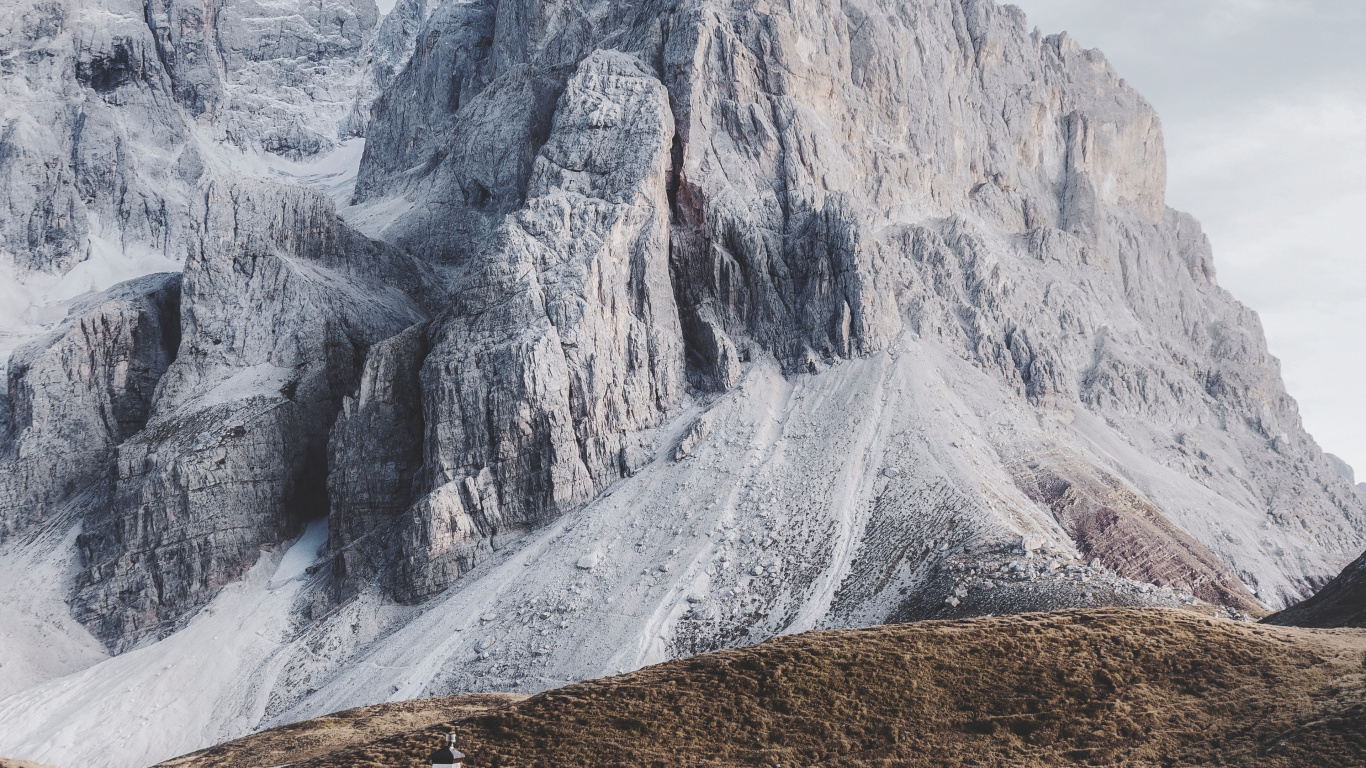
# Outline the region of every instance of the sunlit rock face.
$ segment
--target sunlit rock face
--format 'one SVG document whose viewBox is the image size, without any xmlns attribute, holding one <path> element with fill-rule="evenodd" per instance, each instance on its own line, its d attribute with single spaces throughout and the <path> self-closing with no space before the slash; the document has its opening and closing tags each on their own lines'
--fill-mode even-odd
<svg viewBox="0 0 1366 768">
<path fill-rule="evenodd" d="M 1158 116 L 1094 51 L 1033 31 L 1020 10 L 982 0 L 597 2 L 406 0 L 382 17 L 369 3 L 101 3 L 5 5 L 0 242 L 20 309 L 1 316 L 10 350 L 0 458 L 0 566 L 51 551 L 64 557 L 63 606 L 118 659 L 183 657 L 185 639 L 231 624 L 257 649 L 223 661 L 220 702 L 178 715 L 182 730 L 224 738 L 265 724 L 387 698 L 494 688 L 526 690 L 805 629 L 1087 605 L 1204 605 L 1237 615 L 1294 604 L 1334 577 L 1366 547 L 1366 507 L 1350 476 L 1306 435 L 1254 314 L 1218 287 L 1209 244 L 1194 219 L 1165 207 L 1165 155 Z M 0 754 L 28 744 L 15 735 L 121 723 L 69 704 L 60 679 L 0 702 Z M 297 578 L 271 581 L 281 548 L 325 517 L 328 543 Z M 99 665 L 87 672 L 115 704 L 136 689 L 127 668 Z M 24 754 L 64 764 L 90 755 L 36 749 Z M 104 282 L 168 268 L 102 293 Z M 127 764 L 167 757 L 149 745 Z"/>
<path fill-rule="evenodd" d="M 364 161 L 357 199 L 375 206 L 400 195 L 413 205 L 383 228 L 384 236 L 450 268 L 461 291 L 482 292 L 507 247 L 508 225 L 543 210 L 535 174 L 544 156 L 569 140 L 607 145 L 623 155 L 658 147 L 654 134 L 600 135 L 616 109 L 608 96 L 587 120 L 565 125 L 575 87 L 599 45 L 630 54 L 667 92 L 673 127 L 666 177 L 669 274 L 684 370 L 695 393 L 729 391 L 755 360 L 774 359 L 787 376 L 814 375 L 844 361 L 921 345 L 970 364 L 1011 397 L 1010 410 L 1042 420 L 1034 428 L 987 438 L 1014 510 L 1047 523 L 1083 552 L 1138 578 L 1178 583 L 1217 603 L 1275 605 L 1311 590 L 1362 543 L 1360 502 L 1336 477 L 1302 430 L 1253 315 L 1216 287 L 1209 246 L 1194 220 L 1164 207 L 1165 160 L 1158 117 L 1092 50 L 1030 32 L 1021 13 L 985 2 L 791 6 L 719 3 L 664 7 L 601 3 L 587 11 L 551 3 L 469 3 L 445 6 L 431 16 L 418 52 L 377 105 Z M 411 490 L 409 551 L 426 552 L 470 535 L 496 548 L 504 512 L 533 502 L 499 467 L 530 450 L 514 439 L 496 460 L 469 445 L 470 406 L 455 414 L 429 395 L 424 404 L 424 479 Z M 580 504 L 603 486 L 581 481 L 600 426 L 573 412 L 572 397 L 550 411 L 571 418 L 579 450 L 539 450 L 543 519 Z M 423 392 L 482 391 L 436 344 L 423 367 Z M 487 522 L 458 523 L 489 498 L 498 512 Z M 1015 511 L 1004 511 L 996 538 L 1019 534 Z M 477 559 L 459 550 L 460 567 L 433 578 L 428 593 Z M 619 350 L 606 338 L 592 348 L 599 357 Z M 551 317 L 536 339 L 564 332 Z M 1145 458 L 1136 465 L 1110 439 Z M 463 467 L 444 456 L 462 450 Z"/>
</svg>

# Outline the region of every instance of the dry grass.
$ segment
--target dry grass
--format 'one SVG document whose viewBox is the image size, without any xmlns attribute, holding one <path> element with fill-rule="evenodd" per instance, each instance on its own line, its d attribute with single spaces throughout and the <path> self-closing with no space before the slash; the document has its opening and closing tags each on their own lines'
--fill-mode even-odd
<svg viewBox="0 0 1366 768">
<path fill-rule="evenodd" d="M 30 761 L 5 758 L 0 757 L 0 768 L 53 768 L 47 765 Z"/>
<path fill-rule="evenodd" d="M 418 700 L 351 709 L 323 717 L 286 726 L 228 742 L 159 764 L 158 768 L 267 768 L 316 758 L 373 741 L 381 737 L 427 727 L 433 724 L 503 709 L 527 697 L 513 694 L 477 694 Z"/>
<path fill-rule="evenodd" d="M 1177 611 L 1101 609 L 806 634 L 652 667 L 638 672 L 549 691 L 503 711 L 469 717 L 456 724 L 471 768 L 610 766 L 1172 766 L 1177 765 L 1366 766 L 1366 632 L 1358 630 L 1305 630 L 1242 624 Z M 296 768 L 419 766 L 453 724 L 444 723 L 375 741 L 325 758 L 295 762 Z"/>
</svg>

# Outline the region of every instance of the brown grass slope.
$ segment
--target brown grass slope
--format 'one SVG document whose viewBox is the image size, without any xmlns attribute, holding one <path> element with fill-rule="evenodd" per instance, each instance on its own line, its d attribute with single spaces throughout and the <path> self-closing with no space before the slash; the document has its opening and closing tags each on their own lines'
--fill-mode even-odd
<svg viewBox="0 0 1366 768">
<path fill-rule="evenodd" d="M 455 727 L 471 768 L 567 766 L 1107 766 L 1366 766 L 1366 631 L 1304 630 L 1235 623 L 1177 611 L 1100 609 L 814 633 L 777 639 L 755 647 L 714 653 L 546 692 L 510 708 L 399 734 L 326 756 L 295 762 L 295 768 L 419 766 L 445 733 Z"/>
<path fill-rule="evenodd" d="M 528 697 L 514 694 L 471 694 L 418 700 L 356 708 L 258 733 L 160 763 L 156 768 L 265 768 L 298 762 L 344 750 L 391 735 L 506 708 Z"/>
<path fill-rule="evenodd" d="M 5 758 L 0 757 L 0 768 L 53 768 L 47 765 L 30 761 Z"/>
<path fill-rule="evenodd" d="M 1366 628 L 1366 553 L 1312 597 L 1290 608 L 1268 617 L 1264 622 L 1277 625 L 1324 628 L 1349 627 Z"/>
</svg>

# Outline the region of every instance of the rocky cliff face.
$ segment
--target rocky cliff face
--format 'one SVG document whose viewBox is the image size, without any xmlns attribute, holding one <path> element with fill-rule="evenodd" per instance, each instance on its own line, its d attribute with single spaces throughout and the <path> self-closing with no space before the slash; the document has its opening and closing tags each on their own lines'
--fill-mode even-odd
<svg viewBox="0 0 1366 768">
<path fill-rule="evenodd" d="M 369 0 L 311 3 L 230 2 L 191 3 L 180 0 L 158 0 L 145 5 L 145 21 L 154 41 L 154 52 L 170 79 L 175 99 L 197 123 L 207 123 L 228 142 L 244 148 L 256 147 L 287 156 L 313 155 L 332 146 L 338 138 L 337 125 L 352 107 L 358 82 L 367 64 L 361 54 L 378 21 L 377 7 Z"/>
<path fill-rule="evenodd" d="M 179 340 L 180 274 L 159 274 L 132 281 L 78 303 L 57 330 L 20 348 L 11 357 L 8 369 L 8 394 L 3 403 L 4 454 L 0 461 L 0 503 L 7 512 L 0 521 L 0 538 L 38 526 L 55 517 L 69 498 L 109 481 L 110 460 L 114 447 L 141 430 L 150 415 L 156 384 L 174 359 Z"/>
<path fill-rule="evenodd" d="M 1366 505 L 1348 476 L 1305 433 L 1254 315 L 1217 286 L 1209 245 L 1195 220 L 1164 205 L 1165 163 L 1159 119 L 1096 52 L 1030 30 L 1021 11 L 984 0 L 592 2 L 402 2 L 381 23 L 371 5 L 156 4 L 106 23 L 89 8 L 20 7 L 4 41 L 15 105 L 0 153 L 0 185 L 17 217 L 4 232 L 17 286 L 66 285 L 110 242 L 184 261 L 182 282 L 148 278 L 75 308 L 60 327 L 36 309 L 18 322 L 35 341 L 12 356 L 5 414 L 4 558 L 28 552 L 26 532 L 71 527 L 72 612 L 111 649 L 158 659 L 231 616 L 257 588 L 279 645 L 223 667 L 245 683 L 220 694 L 215 724 L 238 729 L 384 698 L 492 687 L 525 690 L 802 629 L 1084 605 L 1202 604 L 1232 613 L 1285 606 L 1320 587 L 1366 546 Z M 29 733 L 50 733 L 74 689 L 59 679 L 0 704 Z M 330 535 L 319 559 L 272 581 L 280 545 L 325 517 Z M 129 653 L 82 684 L 126 697 Z M 332 166 L 365 136 L 354 188 Z M 280 176 L 326 185 L 331 198 Z M 68 306 L 53 287 L 47 314 Z"/>
<path fill-rule="evenodd" d="M 769 356 L 789 375 L 816 372 L 905 343 L 931 344 L 975 365 L 1045 417 L 1069 423 L 1079 409 L 1100 418 L 1121 440 L 1239 508 L 1235 533 L 1206 517 L 1200 502 L 1147 499 L 1109 469 L 1046 434 L 1012 437 L 995 447 L 1023 496 L 1050 511 L 1084 552 L 1142 578 L 1162 571 L 1207 598 L 1251 606 L 1254 588 L 1272 605 L 1310 589 L 1328 575 L 1320 566 L 1285 580 L 1261 575 L 1270 547 L 1246 540 L 1276 523 L 1308 551 L 1329 548 L 1339 560 L 1361 543 L 1358 497 L 1339 486 L 1321 453 L 1305 437 L 1252 315 L 1216 287 L 1209 248 L 1196 223 L 1164 206 L 1165 164 L 1158 118 L 1098 56 L 1064 37 L 1042 38 L 1027 31 L 1022 14 L 987 3 L 846 4 L 785 9 L 746 4 L 663 9 L 605 3 L 583 12 L 552 4 L 488 3 L 447 6 L 432 16 L 419 54 L 377 105 L 357 196 L 362 209 L 408 200 L 412 207 L 382 229 L 386 237 L 457 269 L 474 291 L 493 280 L 466 265 L 502 251 L 503 221 L 537 209 L 532 154 L 566 110 L 559 74 L 600 44 L 631 52 L 666 88 L 676 129 L 667 172 L 670 277 L 687 376 L 700 391 L 727 391 L 752 360 Z M 464 440 L 466 413 L 424 413 L 428 434 L 427 463 Z M 414 513 L 428 526 L 451 516 L 424 506 Z M 428 358 L 424 388 L 443 387 Z M 561 511 L 586 497 L 577 491 L 555 501 Z M 625 148 L 650 147 L 650 137 L 631 136 Z M 480 458 L 462 472 L 478 476 Z"/>
<path fill-rule="evenodd" d="M 210 186 L 197 207 L 196 239 L 184 270 L 179 354 L 159 382 L 147 427 L 119 445 L 112 507 L 90 517 L 79 543 L 86 566 L 77 596 L 77 615 L 115 647 L 124 647 L 202 603 L 254 564 L 261 546 L 279 542 L 300 530 L 303 522 L 326 514 L 326 438 L 345 396 L 353 390 L 364 349 L 426 316 L 411 295 L 422 297 L 426 276 L 405 255 L 359 236 L 337 220 L 330 200 L 315 191 L 285 188 L 272 182 L 236 181 Z"/>
</svg>

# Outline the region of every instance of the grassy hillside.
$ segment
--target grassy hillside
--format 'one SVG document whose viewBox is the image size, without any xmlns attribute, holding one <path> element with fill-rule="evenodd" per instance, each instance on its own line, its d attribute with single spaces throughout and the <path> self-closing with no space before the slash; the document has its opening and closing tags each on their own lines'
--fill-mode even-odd
<svg viewBox="0 0 1366 768">
<path fill-rule="evenodd" d="M 1366 766 L 1366 632 L 1358 630 L 1304 630 L 1230 622 L 1177 611 L 1103 609 L 812 633 L 675 662 L 547 692 L 505 709 L 401 733 L 312 759 L 289 756 L 296 768 L 417 766 L 454 726 L 472 768 L 531 766 L 1045 766 L 1103 765 Z M 182 759 L 183 768 L 224 764 Z"/>
<path fill-rule="evenodd" d="M 389 735 L 411 731 L 452 720 L 500 710 L 528 697 L 512 694 L 475 694 L 417 700 L 350 709 L 312 720 L 296 723 L 225 743 L 159 764 L 158 768 L 241 768 L 246 766 L 271 767 L 294 763 L 363 745 Z"/>
</svg>

